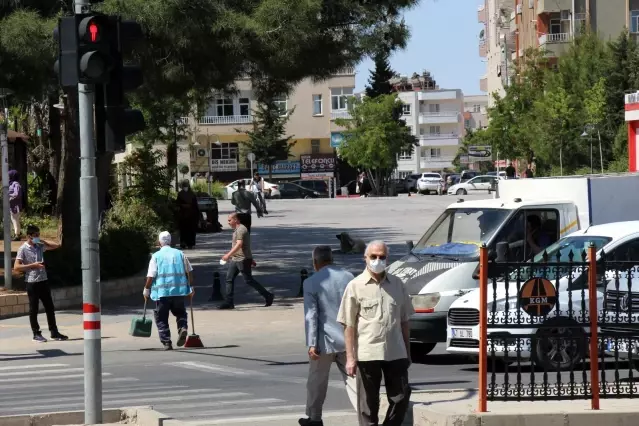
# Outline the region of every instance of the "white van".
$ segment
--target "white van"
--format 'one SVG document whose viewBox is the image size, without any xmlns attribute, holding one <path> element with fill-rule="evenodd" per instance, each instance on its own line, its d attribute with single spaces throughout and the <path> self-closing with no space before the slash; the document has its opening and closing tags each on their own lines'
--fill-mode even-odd
<svg viewBox="0 0 639 426">
<path fill-rule="evenodd" d="M 411 249 L 409 254 L 389 266 L 388 272 L 402 279 L 411 295 L 415 313 L 410 320 L 411 342 L 416 353 L 426 354 L 433 350 L 437 343 L 447 342 L 446 326 L 448 309 L 455 300 L 478 287 L 478 268 L 479 248 L 482 243 L 487 244 L 489 251 L 495 249 L 497 243 L 516 236 L 520 241 L 508 241 L 514 247 L 512 260 L 522 262 L 532 257 L 531 248 L 523 243 L 529 217 L 535 216 L 540 219 L 542 228 L 550 238 L 549 244 L 588 225 L 630 220 L 634 219 L 639 206 L 639 198 L 626 195 L 639 192 L 639 174 L 624 174 L 587 177 L 548 178 L 499 180 L 498 189 L 500 198 L 475 201 L 460 200 L 450 205 Z"/>
</svg>

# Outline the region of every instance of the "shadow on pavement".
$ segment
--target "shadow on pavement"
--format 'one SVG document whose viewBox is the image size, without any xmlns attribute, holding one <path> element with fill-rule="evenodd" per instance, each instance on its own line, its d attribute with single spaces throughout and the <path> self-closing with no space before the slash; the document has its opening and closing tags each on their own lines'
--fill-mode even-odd
<svg viewBox="0 0 639 426">
<path fill-rule="evenodd" d="M 476 365 L 477 363 L 468 357 L 464 356 L 458 356 L 450 354 L 434 354 L 432 355 L 427 355 L 413 358 L 413 362 L 418 364 L 431 365 L 439 365 L 443 366 L 454 365 L 467 365 L 471 364 Z"/>
</svg>

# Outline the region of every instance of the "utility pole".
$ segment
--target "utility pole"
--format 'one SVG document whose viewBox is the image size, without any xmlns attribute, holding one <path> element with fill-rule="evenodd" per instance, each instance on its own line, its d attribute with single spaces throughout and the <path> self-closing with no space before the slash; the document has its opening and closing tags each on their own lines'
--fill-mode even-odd
<svg viewBox="0 0 639 426">
<path fill-rule="evenodd" d="M 78 101 L 80 140 L 80 187 L 81 235 L 81 258 L 83 301 L 84 345 L 85 424 L 102 424 L 102 382 L 100 288 L 99 255 L 97 181 L 95 162 L 96 154 L 94 135 L 94 85 L 78 83 Z M 75 0 L 74 12 L 77 16 L 90 12 L 90 0 Z"/>
<path fill-rule="evenodd" d="M 0 122 L 0 144 L 2 160 L 2 169 L 1 173 L 2 179 L 3 212 L 4 268 L 4 283 L 5 289 L 12 289 L 12 266 L 11 262 L 12 258 L 11 253 L 11 226 L 10 211 L 9 188 L 8 133 L 8 112 L 5 106 Z M 6 98 L 2 96 L 3 101 L 6 103 Z M 4 92 L 4 89 L 0 89 L 0 92 Z"/>
</svg>

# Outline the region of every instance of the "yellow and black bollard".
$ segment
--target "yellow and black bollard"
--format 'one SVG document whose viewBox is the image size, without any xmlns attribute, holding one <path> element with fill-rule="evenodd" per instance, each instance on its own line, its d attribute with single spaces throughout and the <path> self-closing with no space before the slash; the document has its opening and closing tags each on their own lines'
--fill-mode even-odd
<svg viewBox="0 0 639 426">
<path fill-rule="evenodd" d="M 299 291 L 297 297 L 303 297 L 304 293 L 303 288 L 304 281 L 308 278 L 308 271 L 305 269 L 301 269 L 300 273 L 301 281 Z"/>
<path fill-rule="evenodd" d="M 213 281 L 212 292 L 211 298 L 210 296 L 209 301 L 223 301 L 223 297 L 221 291 L 220 274 L 216 271 L 213 276 L 214 277 Z"/>
</svg>

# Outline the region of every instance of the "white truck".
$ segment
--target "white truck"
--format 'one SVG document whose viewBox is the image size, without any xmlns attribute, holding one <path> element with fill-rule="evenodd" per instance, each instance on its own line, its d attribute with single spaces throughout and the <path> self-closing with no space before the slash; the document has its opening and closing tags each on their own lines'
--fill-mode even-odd
<svg viewBox="0 0 639 426">
<path fill-rule="evenodd" d="M 410 292 L 415 312 L 410 321 L 411 343 L 415 353 L 427 354 L 439 343 L 449 342 L 447 331 L 448 310 L 453 302 L 465 294 L 478 288 L 478 270 L 479 248 L 484 243 L 494 251 L 498 242 L 507 241 L 511 249 L 511 260 L 524 262 L 532 257 L 532 248 L 525 243 L 529 218 L 535 216 L 548 239 L 547 245 L 585 226 L 595 224 L 631 220 L 638 217 L 639 197 L 628 196 L 639 191 L 639 174 L 623 174 L 580 177 L 544 178 L 509 180 L 500 180 L 498 184 L 499 198 L 473 201 L 459 200 L 448 207 L 414 246 L 411 242 L 411 253 L 389 266 L 388 272 L 401 278 Z M 477 340 L 470 337 L 452 342 L 476 348 Z M 465 321 L 473 322 L 476 318 L 469 318 Z"/>
</svg>

